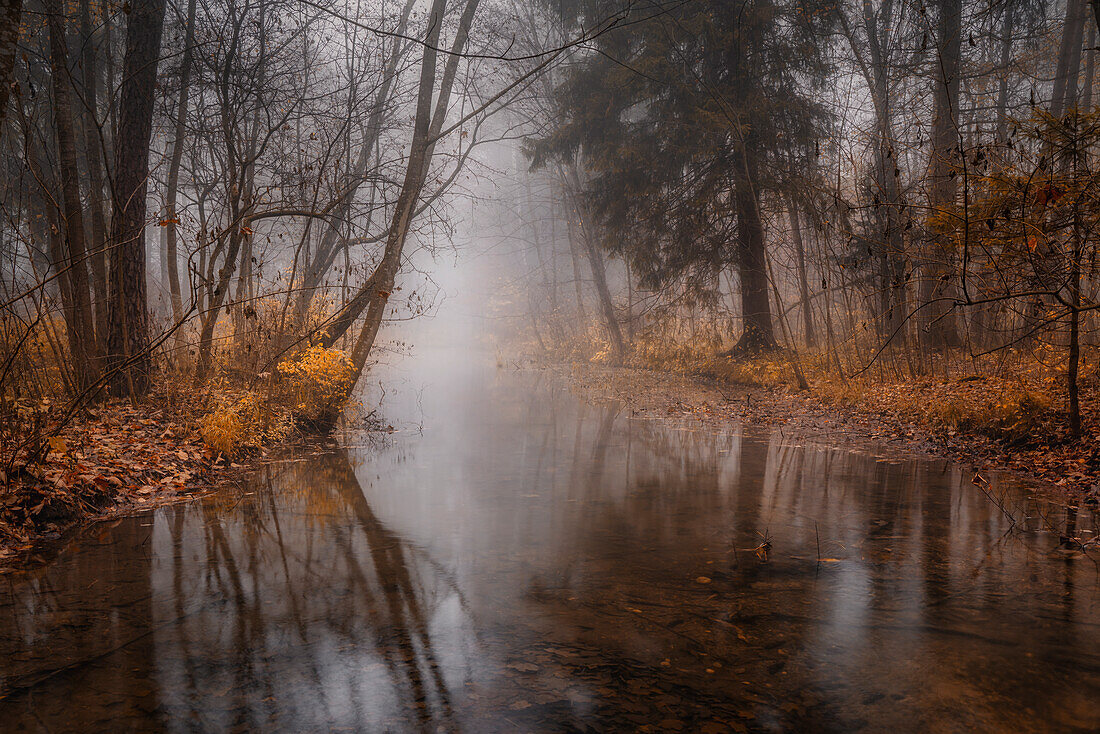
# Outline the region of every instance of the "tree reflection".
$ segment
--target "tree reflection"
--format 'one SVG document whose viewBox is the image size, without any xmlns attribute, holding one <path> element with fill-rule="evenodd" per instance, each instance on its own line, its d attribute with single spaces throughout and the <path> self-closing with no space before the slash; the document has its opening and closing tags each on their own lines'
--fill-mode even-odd
<svg viewBox="0 0 1100 734">
<path fill-rule="evenodd" d="M 31 638 L 36 659 L 28 660 L 18 677 L 6 674 L 0 718 L 44 727 L 107 714 L 133 728 L 194 727 L 202 729 L 337 726 L 454 728 L 452 696 L 432 631 L 447 635 L 454 667 L 463 667 L 453 653 L 464 646 L 452 634 L 470 628 L 467 607 L 452 578 L 425 552 L 387 528 L 367 502 L 345 453 L 339 450 L 318 460 L 275 465 L 243 502 L 224 497 L 161 511 L 154 530 L 148 517 L 123 521 L 102 554 L 84 553 L 78 566 L 54 565 L 38 584 L 26 585 L 4 607 L 10 618 L 2 652 L 9 657 Z M 129 589 L 140 598 L 124 600 L 125 615 L 118 615 L 119 589 Z M 48 675 L 66 649 L 71 657 L 65 672 Z M 89 598 L 88 567 L 105 593 Z M 70 606 L 80 598 L 84 616 L 74 628 Z M 117 540 L 141 529 L 130 544 Z M 150 563 L 152 549 L 163 562 Z"/>
<path fill-rule="evenodd" d="M 704 426 L 637 419 L 614 404 L 592 405 L 569 399 L 558 380 L 536 380 L 524 390 L 498 375 L 501 404 L 459 402 L 438 428 L 364 452 L 358 465 L 342 450 L 326 449 L 273 463 L 245 489 L 102 528 L 82 539 L 71 556 L 0 593 L 0 722 L 19 728 L 238 729 L 468 730 L 479 731 L 622 729 L 675 720 L 687 731 L 735 723 L 751 729 L 832 730 L 919 725 L 924 711 L 966 710 L 971 728 L 1014 728 L 1022 704 L 1066 729 L 1096 719 L 1083 705 L 1098 681 L 1080 641 L 1096 624 L 1095 568 L 1046 536 L 1010 530 L 1030 527 L 1026 515 L 1052 511 L 1020 493 L 982 494 L 952 465 L 823 447 L 746 425 L 708 432 Z M 1092 535 L 1096 519 L 1084 507 L 1075 515 L 1051 515 L 1069 535 Z M 774 545 L 766 561 L 752 550 L 765 535 Z"/>
<path fill-rule="evenodd" d="M 1064 578 L 1031 538 L 1010 533 L 1015 523 L 1001 505 L 974 489 L 962 471 L 946 462 L 907 460 L 810 444 L 749 428 L 710 432 L 699 426 L 682 431 L 661 422 L 617 418 L 613 407 L 587 408 L 542 429 L 576 435 L 574 450 L 567 455 L 569 487 L 555 487 L 555 494 L 575 495 L 579 483 L 587 505 L 571 508 L 561 534 L 543 554 L 558 548 L 559 560 L 531 577 L 527 616 L 555 620 L 540 636 L 571 649 L 582 664 L 565 672 L 615 693 L 598 704 L 599 718 L 631 720 L 639 690 L 692 729 L 707 722 L 699 701 L 715 695 L 705 711 L 750 719 L 749 728 L 858 729 L 872 720 L 903 728 L 939 705 L 967 711 L 964 699 L 998 703 L 974 713 L 970 725 L 1011 728 L 1019 721 L 1012 701 L 1023 701 L 1049 721 L 1088 721 L 1074 705 L 1083 682 L 1071 683 L 1061 661 L 1081 656 L 1072 638 L 1082 632 L 1082 606 L 1075 596 L 1090 570 L 1066 563 Z M 766 534 L 775 545 L 767 563 L 751 551 Z M 1046 631 L 1019 622 L 1056 616 L 1060 622 Z M 937 686 L 911 691 L 907 681 L 922 676 Z M 562 664 L 534 650 L 531 657 L 544 667 Z M 599 681 L 587 655 L 598 655 L 604 666 Z M 1014 589 L 1007 584 L 1023 577 L 1031 581 Z M 694 703 L 682 705 L 684 687 Z M 559 573 L 566 562 L 578 573 Z"/>
</svg>

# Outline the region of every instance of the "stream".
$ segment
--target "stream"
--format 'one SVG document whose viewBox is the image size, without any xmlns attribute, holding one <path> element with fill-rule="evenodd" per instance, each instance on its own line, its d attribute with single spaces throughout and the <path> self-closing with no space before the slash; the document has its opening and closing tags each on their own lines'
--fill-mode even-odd
<svg viewBox="0 0 1100 734">
<path fill-rule="evenodd" d="M 1096 517 L 1083 511 L 1075 516 L 1013 480 L 996 477 L 985 491 L 957 464 L 845 447 L 826 436 L 795 436 L 757 425 L 709 426 L 684 420 L 641 419 L 619 404 L 588 404 L 555 372 L 500 366 L 486 354 L 437 349 L 371 377 L 394 433 L 347 432 L 340 440 L 277 453 L 241 487 L 84 530 L 43 568 L 0 578 L 0 729 L 7 731 L 678 731 L 707 733 L 757 731 L 1100 731 L 1100 567 L 1095 556 L 1060 549 L 1058 533 L 1070 522 L 1085 538 L 1095 537 Z"/>
</svg>

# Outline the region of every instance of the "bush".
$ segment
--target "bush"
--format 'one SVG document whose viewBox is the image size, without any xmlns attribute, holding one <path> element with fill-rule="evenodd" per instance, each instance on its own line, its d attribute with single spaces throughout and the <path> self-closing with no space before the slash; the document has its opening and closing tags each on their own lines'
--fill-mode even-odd
<svg viewBox="0 0 1100 734">
<path fill-rule="evenodd" d="M 205 445 L 211 450 L 232 457 L 243 449 L 257 448 L 284 438 L 298 423 L 315 430 L 324 430 L 332 427 L 344 408 L 356 381 L 357 372 L 350 358 L 340 350 L 312 347 L 279 364 L 276 370 L 282 378 L 269 394 L 263 396 L 253 390 L 233 394 L 223 385 L 220 392 L 219 406 L 201 418 L 199 429 Z"/>
<path fill-rule="evenodd" d="M 246 432 L 244 423 L 232 407 L 227 406 L 216 410 L 204 416 L 200 421 L 200 431 L 204 444 L 212 451 L 228 456 L 234 456 L 243 444 Z"/>
<path fill-rule="evenodd" d="M 963 394 L 955 394 L 933 402 L 928 409 L 928 421 L 932 426 L 958 431 L 969 431 L 983 434 L 995 439 L 1013 443 L 1025 442 L 1042 429 L 1049 414 L 1051 402 L 1047 396 L 1033 390 L 1018 388 L 1007 390 L 997 397 L 981 397 Z"/>
<path fill-rule="evenodd" d="M 266 400 L 254 392 L 247 392 L 234 400 L 224 400 L 223 405 L 203 417 L 200 421 L 200 433 L 206 446 L 211 450 L 232 457 L 244 449 L 256 449 L 267 443 L 274 443 L 289 434 L 293 426 L 293 419 L 289 411 Z"/>
<path fill-rule="evenodd" d="M 283 389 L 284 399 L 295 419 L 317 428 L 323 428 L 333 425 L 345 406 L 358 376 L 356 368 L 346 353 L 340 350 L 314 346 L 279 364 L 277 369 L 285 378 Z"/>
</svg>

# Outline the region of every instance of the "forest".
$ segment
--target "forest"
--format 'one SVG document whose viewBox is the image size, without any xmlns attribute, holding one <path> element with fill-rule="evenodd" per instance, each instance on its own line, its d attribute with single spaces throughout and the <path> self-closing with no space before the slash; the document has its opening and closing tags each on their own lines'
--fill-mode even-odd
<svg viewBox="0 0 1100 734">
<path fill-rule="evenodd" d="M 447 307 L 431 277 L 432 259 L 505 243 L 491 304 L 507 325 L 497 337 L 529 357 L 700 374 L 740 384 L 799 390 L 848 411 L 874 407 L 936 430 L 984 436 L 998 445 L 1071 455 L 1074 485 L 1086 489 L 1097 465 L 1091 407 L 1097 381 L 1097 150 L 1100 120 L 1094 100 L 1098 4 L 1074 0 L 915 1 L 549 0 L 355 4 L 278 0 L 5 2 L 0 52 L 0 156 L 2 160 L 2 430 L 13 533 L 90 500 L 63 492 L 82 482 L 94 496 L 134 483 L 71 467 L 68 432 L 101 422 L 101 433 L 149 410 L 205 451 L 230 457 L 301 431 L 331 428 L 375 359 L 381 333 L 400 340 L 402 324 Z M 164 467 L 187 480 L 194 466 Z"/>
<path fill-rule="evenodd" d="M 1100 0 L 0 0 L 0 661 L 0 729 L 23 731 L 885 731 L 1100 731 L 1100 261 Z"/>
<path fill-rule="evenodd" d="M 182 444 L 147 453 L 181 457 L 160 469 L 160 480 L 183 487 L 211 454 L 228 459 L 304 430 L 326 432 L 355 400 L 356 386 L 411 320 L 447 309 L 431 263 L 502 246 L 491 295 L 499 348 L 531 359 L 654 369 L 804 395 L 839 411 L 878 412 L 942 435 L 970 435 L 1003 459 L 1017 448 L 1077 489 L 1087 490 L 1100 467 L 1092 418 L 1098 380 L 1096 228 L 1100 221 L 1095 154 L 1100 138 L 1095 93 L 1098 4 L 1081 1 L 567 0 L 359 3 L 268 0 L 5 2 L 0 54 L 2 436 L 9 534 L 26 541 L 49 516 L 78 512 L 129 486 L 149 487 L 139 473 L 103 477 L 107 454 L 74 464 L 69 446 L 149 418 Z"/>
</svg>

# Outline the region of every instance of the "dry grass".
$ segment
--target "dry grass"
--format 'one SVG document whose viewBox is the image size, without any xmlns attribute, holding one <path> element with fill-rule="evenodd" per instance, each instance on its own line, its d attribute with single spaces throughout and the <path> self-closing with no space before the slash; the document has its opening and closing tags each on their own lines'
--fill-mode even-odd
<svg viewBox="0 0 1100 734">
<path fill-rule="evenodd" d="M 280 362 L 275 372 L 261 389 L 239 388 L 235 390 L 224 380 L 217 384 L 210 397 L 211 408 L 198 420 L 199 431 L 207 447 L 228 456 L 283 440 L 298 426 L 315 430 L 327 429 L 335 423 L 347 404 L 357 375 L 351 360 L 343 351 L 315 346 L 301 351 Z"/>
<path fill-rule="evenodd" d="M 931 426 L 949 432 L 973 432 L 1009 443 L 1023 443 L 1035 436 L 1051 422 L 1052 399 L 1049 395 L 1017 385 L 1006 385 L 987 390 L 971 391 L 951 390 L 941 397 L 930 402 L 924 412 L 925 421 Z"/>
<path fill-rule="evenodd" d="M 967 434 L 983 436 L 1011 447 L 1066 439 L 1065 412 L 1066 398 L 1064 348 L 1040 344 L 1033 349 L 1000 353 L 978 358 L 959 352 L 937 356 L 924 375 L 912 376 L 912 366 L 901 353 L 886 355 L 887 364 L 874 364 L 872 369 L 859 371 L 853 358 L 839 360 L 854 377 L 840 375 L 837 356 L 823 350 L 793 352 L 785 350 L 749 359 L 734 359 L 722 354 L 730 345 L 713 332 L 692 332 L 676 322 L 637 335 L 623 364 L 628 367 L 707 378 L 723 383 L 790 392 L 798 390 L 800 372 L 807 378 L 810 399 L 836 408 L 889 418 L 922 427 L 945 436 Z M 604 364 L 613 358 L 601 329 L 592 327 L 556 347 L 553 356 L 568 361 Z M 1086 432 L 1091 432 L 1094 409 L 1100 409 L 1100 348 L 1087 348 L 1083 356 L 1081 387 Z"/>
</svg>

